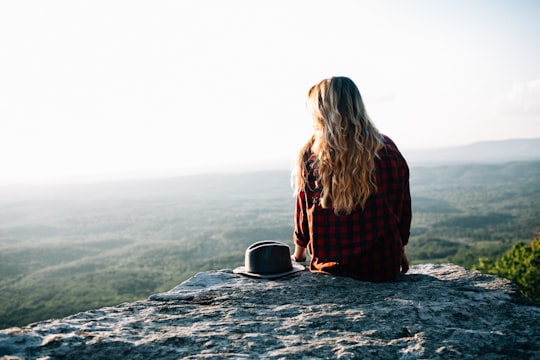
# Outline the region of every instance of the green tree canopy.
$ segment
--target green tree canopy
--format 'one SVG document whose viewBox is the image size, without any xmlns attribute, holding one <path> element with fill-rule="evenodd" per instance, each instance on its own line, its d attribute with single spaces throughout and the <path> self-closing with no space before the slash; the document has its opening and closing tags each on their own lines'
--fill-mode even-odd
<svg viewBox="0 0 540 360">
<path fill-rule="evenodd" d="M 517 243 L 495 262 L 491 262 L 486 259 L 480 259 L 477 269 L 481 271 L 509 279 L 515 282 L 522 293 L 536 303 L 540 303 L 540 236 L 531 241 L 529 244 L 522 242 Z"/>
</svg>

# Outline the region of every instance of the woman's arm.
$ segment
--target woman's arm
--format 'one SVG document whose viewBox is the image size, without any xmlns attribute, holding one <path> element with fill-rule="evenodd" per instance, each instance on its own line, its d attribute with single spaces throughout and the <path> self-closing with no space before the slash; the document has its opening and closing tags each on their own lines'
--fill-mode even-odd
<svg viewBox="0 0 540 360">
<path fill-rule="evenodd" d="M 297 195 L 295 211 L 295 220 L 294 218 L 295 227 L 293 235 L 293 242 L 295 245 L 295 249 L 294 253 L 291 257 L 293 261 L 300 262 L 305 261 L 306 257 L 306 248 L 309 242 L 309 228 L 307 212 L 305 201 L 306 192 L 300 191 L 298 195 Z"/>
<path fill-rule="evenodd" d="M 405 252 L 405 246 L 402 247 L 401 262 L 401 271 L 402 273 L 406 273 L 409 269 L 409 261 L 407 256 Z"/>
<path fill-rule="evenodd" d="M 294 250 L 293 260 L 296 262 L 302 262 L 306 260 L 306 248 L 304 247 L 298 246 L 300 245 L 295 244 L 295 252 Z"/>
</svg>

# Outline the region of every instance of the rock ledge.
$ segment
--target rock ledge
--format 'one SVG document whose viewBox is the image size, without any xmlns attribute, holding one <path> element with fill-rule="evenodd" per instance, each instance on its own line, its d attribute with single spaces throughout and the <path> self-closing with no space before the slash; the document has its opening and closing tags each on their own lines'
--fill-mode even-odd
<svg viewBox="0 0 540 360">
<path fill-rule="evenodd" d="M 439 265 L 425 264 L 411 267 L 409 274 L 402 276 L 396 282 L 380 284 L 361 282 L 347 278 L 303 272 L 291 277 L 277 280 L 257 280 L 234 274 L 229 270 L 200 273 L 166 293 L 156 294 L 145 300 L 81 313 L 58 320 L 52 320 L 0 331 L 0 359 L 99 359 L 122 358 L 127 359 L 232 358 L 236 359 L 273 358 L 331 358 L 346 359 L 367 358 L 390 359 L 540 359 L 540 307 L 534 306 L 521 296 L 509 281 L 449 264 Z"/>
</svg>

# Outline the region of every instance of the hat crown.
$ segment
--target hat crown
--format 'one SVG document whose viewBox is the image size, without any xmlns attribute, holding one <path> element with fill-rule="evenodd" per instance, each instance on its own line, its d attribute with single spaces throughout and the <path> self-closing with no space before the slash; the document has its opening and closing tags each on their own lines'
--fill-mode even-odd
<svg viewBox="0 0 540 360">
<path fill-rule="evenodd" d="M 245 258 L 245 267 L 248 272 L 258 274 L 275 274 L 287 272 L 293 269 L 289 247 L 283 243 L 275 241 L 263 241 L 252 244 L 246 251 Z"/>
</svg>

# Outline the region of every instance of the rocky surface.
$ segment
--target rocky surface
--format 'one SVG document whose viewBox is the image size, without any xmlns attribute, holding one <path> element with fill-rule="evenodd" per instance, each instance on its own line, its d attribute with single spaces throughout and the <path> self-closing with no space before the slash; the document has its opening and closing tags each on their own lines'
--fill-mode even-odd
<svg viewBox="0 0 540 360">
<path fill-rule="evenodd" d="M 276 280 L 257 280 L 234 274 L 229 270 L 200 273 L 168 292 L 154 295 L 146 300 L 81 313 L 59 320 L 52 320 L 0 331 L 0 359 L 131 359 L 228 358 L 241 359 L 264 358 L 302 359 L 323 358 L 352 359 L 361 358 L 396 359 L 540 359 L 540 307 L 534 306 L 521 297 L 508 281 L 451 265 L 425 265 L 416 265 L 396 282 L 380 284 L 361 282 L 347 278 L 302 272 L 290 277 Z"/>
</svg>

